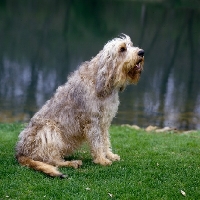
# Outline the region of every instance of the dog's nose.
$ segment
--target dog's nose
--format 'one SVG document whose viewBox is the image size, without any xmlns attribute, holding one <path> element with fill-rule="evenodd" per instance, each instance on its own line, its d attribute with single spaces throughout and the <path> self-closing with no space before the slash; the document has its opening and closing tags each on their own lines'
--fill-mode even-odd
<svg viewBox="0 0 200 200">
<path fill-rule="evenodd" d="M 141 49 L 140 51 L 139 49 L 138 56 L 143 57 L 144 55 L 144 50 Z"/>
</svg>

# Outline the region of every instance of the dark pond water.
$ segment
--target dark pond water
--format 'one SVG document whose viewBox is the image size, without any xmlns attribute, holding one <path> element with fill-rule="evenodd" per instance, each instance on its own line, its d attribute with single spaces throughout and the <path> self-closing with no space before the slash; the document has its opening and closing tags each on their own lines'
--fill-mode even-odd
<svg viewBox="0 0 200 200">
<path fill-rule="evenodd" d="M 199 1 L 195 0 L 164 1 L 160 0 L 154 1 L 100 1 L 89 0 L 85 1 L 75 0 L 70 1 L 60 0 L 25 0 L 0 0 L 0 122 L 27 121 L 44 103 L 54 92 L 59 85 L 64 83 L 69 73 L 75 70 L 80 63 L 87 60 L 96 55 L 106 42 L 122 33 L 128 34 L 132 39 L 134 45 L 142 47 L 145 51 L 145 70 L 137 86 L 129 86 L 120 96 L 121 103 L 117 116 L 112 123 L 119 124 L 129 123 L 145 127 L 149 125 L 168 126 L 175 127 L 179 129 L 200 129 L 200 21 L 200 8 Z"/>
</svg>

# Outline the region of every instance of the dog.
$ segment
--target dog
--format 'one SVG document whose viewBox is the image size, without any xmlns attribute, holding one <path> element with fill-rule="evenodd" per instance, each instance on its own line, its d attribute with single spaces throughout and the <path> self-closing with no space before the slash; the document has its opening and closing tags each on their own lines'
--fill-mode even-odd
<svg viewBox="0 0 200 200">
<path fill-rule="evenodd" d="M 129 36 L 124 34 L 119 37 L 110 40 L 98 54 L 89 61 L 82 63 L 78 69 L 68 77 L 68 81 L 57 89 L 53 97 L 45 103 L 45 104 L 31 119 L 28 125 L 19 135 L 19 139 L 16 146 L 16 158 L 21 165 L 40 171 L 50 176 L 64 178 L 68 177 L 56 168 L 66 166 L 77 168 L 82 165 L 82 160 L 65 161 L 65 158 L 70 155 L 81 146 L 81 144 L 85 141 L 89 144 L 90 150 L 94 163 L 102 165 L 111 165 L 113 161 L 120 161 L 120 156 L 112 152 L 108 131 L 112 121 L 117 112 L 119 104 L 119 99 L 118 95 L 119 91 L 123 91 L 127 85 L 137 83 L 143 70 L 144 60 L 144 50 L 137 47 L 134 47 Z"/>
</svg>

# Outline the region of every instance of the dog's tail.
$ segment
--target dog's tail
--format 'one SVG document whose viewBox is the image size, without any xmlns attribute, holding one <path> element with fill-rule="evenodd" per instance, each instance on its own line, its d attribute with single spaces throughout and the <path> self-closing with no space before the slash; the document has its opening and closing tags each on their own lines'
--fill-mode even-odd
<svg viewBox="0 0 200 200">
<path fill-rule="evenodd" d="M 50 176 L 55 177 L 66 178 L 67 176 L 58 171 L 57 168 L 49 164 L 47 164 L 43 162 L 38 161 L 34 161 L 34 160 L 28 157 L 24 156 L 20 156 L 16 158 L 21 165 L 26 166 L 35 170 L 40 171 Z"/>
</svg>

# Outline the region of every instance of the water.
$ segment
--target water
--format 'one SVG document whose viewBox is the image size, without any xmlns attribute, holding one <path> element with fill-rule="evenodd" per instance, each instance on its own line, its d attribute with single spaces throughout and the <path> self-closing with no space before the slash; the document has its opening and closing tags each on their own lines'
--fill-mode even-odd
<svg viewBox="0 0 200 200">
<path fill-rule="evenodd" d="M 61 0 L 57 1 L 49 0 L 50 1 L 30 0 L 26 1 L 1 1 L 0 8 L 0 122 L 27 121 L 52 95 L 58 86 L 66 81 L 67 76 L 83 62 L 96 55 L 107 41 L 117 36 L 121 33 L 126 33 L 131 37 L 135 46 L 139 46 L 145 50 L 145 69 L 137 86 L 129 86 L 120 96 L 121 103 L 118 114 L 112 123 L 119 124 L 136 124 L 142 127 L 150 125 L 175 127 L 179 129 L 200 129 L 200 69 L 199 65 L 200 61 L 200 7 L 198 1 L 129 1 L 96 1 L 92 0 L 82 1 L 78 0 L 68 1 Z"/>
</svg>

